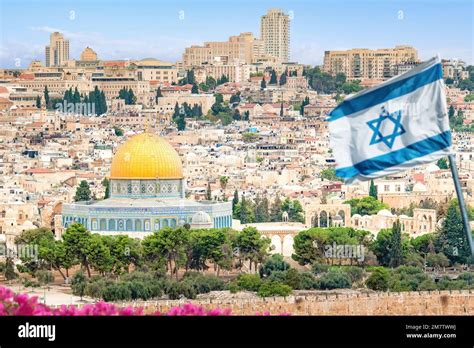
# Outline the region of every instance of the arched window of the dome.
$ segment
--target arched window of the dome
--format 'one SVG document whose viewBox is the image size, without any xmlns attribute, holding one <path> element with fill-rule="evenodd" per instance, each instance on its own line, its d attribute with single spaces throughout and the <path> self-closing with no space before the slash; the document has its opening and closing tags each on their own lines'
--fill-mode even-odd
<svg viewBox="0 0 474 348">
<path fill-rule="evenodd" d="M 108 230 L 111 231 L 115 231 L 116 229 L 116 224 L 114 219 L 110 219 L 108 222 Z"/>
<path fill-rule="evenodd" d="M 132 231 L 133 229 L 133 223 L 131 219 L 127 219 L 126 222 L 126 230 L 128 231 Z"/>
<path fill-rule="evenodd" d="M 136 219 L 135 222 L 135 231 L 142 231 L 142 221 L 138 219 Z"/>
<path fill-rule="evenodd" d="M 100 219 L 100 230 L 105 231 L 107 228 L 106 220 L 104 219 Z"/>
</svg>

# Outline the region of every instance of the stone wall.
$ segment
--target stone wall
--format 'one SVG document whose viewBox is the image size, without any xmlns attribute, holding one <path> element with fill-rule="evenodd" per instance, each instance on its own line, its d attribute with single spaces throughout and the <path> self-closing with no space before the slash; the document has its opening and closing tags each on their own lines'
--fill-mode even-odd
<svg viewBox="0 0 474 348">
<path fill-rule="evenodd" d="M 272 314 L 278 314 L 289 313 L 293 315 L 474 315 L 474 290 L 451 291 L 412 292 L 392 293 L 370 293 L 338 294 L 314 295 L 264 298 L 240 299 L 184 300 L 167 300 L 139 302 L 134 302 L 133 306 L 145 306 L 145 313 L 151 313 L 157 310 L 165 312 L 172 307 L 181 305 L 188 302 L 208 308 L 231 308 L 234 315 L 254 315 L 258 313 L 270 312 Z"/>
</svg>

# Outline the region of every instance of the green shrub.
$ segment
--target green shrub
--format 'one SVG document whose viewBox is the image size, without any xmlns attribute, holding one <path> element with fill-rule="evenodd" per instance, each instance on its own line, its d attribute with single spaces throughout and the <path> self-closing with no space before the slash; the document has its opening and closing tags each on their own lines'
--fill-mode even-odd
<svg viewBox="0 0 474 348">
<path fill-rule="evenodd" d="M 323 273 L 327 273 L 329 270 L 330 266 L 326 264 L 325 264 L 316 263 L 312 264 L 312 270 L 314 274 L 318 275 Z"/>
<path fill-rule="evenodd" d="M 420 291 L 429 291 L 436 290 L 436 283 L 431 279 L 427 279 L 425 280 L 419 284 L 418 289 Z"/>
<path fill-rule="evenodd" d="M 343 271 L 337 270 L 330 270 L 329 272 L 322 275 L 318 280 L 318 287 L 321 289 L 328 289 L 349 288 L 352 286 L 352 281 L 348 274 L 344 273 Z"/>
<path fill-rule="evenodd" d="M 388 290 L 389 272 L 388 270 L 382 267 L 379 267 L 374 269 L 371 273 L 369 277 L 366 281 L 366 286 L 370 289 L 378 291 L 384 291 Z"/>
<path fill-rule="evenodd" d="M 133 281 L 125 283 L 128 285 L 131 293 L 131 299 L 135 300 L 138 299 L 148 300 L 148 299 L 152 298 L 152 292 L 149 283 L 145 283 L 141 281 Z"/>
<path fill-rule="evenodd" d="M 299 289 L 306 290 L 316 289 L 318 284 L 316 279 L 314 275 L 310 272 L 306 271 L 308 272 L 302 272 L 300 275 L 300 282 Z"/>
<path fill-rule="evenodd" d="M 171 280 L 166 283 L 165 292 L 171 300 L 179 299 L 182 295 L 183 296 L 189 299 L 193 299 L 196 298 L 196 292 L 191 282 L 187 281 L 178 282 Z"/>
<path fill-rule="evenodd" d="M 46 285 L 51 283 L 54 282 L 54 277 L 51 271 L 43 270 L 39 270 L 35 272 L 35 276 L 38 280 L 39 283 L 43 285 Z"/>
<path fill-rule="evenodd" d="M 263 282 L 258 290 L 258 295 L 262 297 L 279 296 L 288 296 L 292 291 L 291 287 L 285 284 L 280 283 L 278 282 L 270 281 L 266 281 L 264 282 Z"/>
<path fill-rule="evenodd" d="M 73 276 L 71 282 L 71 288 L 74 295 L 79 296 L 82 298 L 84 296 L 86 287 L 88 282 L 83 272 L 81 271 L 77 271 Z"/>
<path fill-rule="evenodd" d="M 286 270 L 284 279 L 283 283 L 289 286 L 293 289 L 300 289 L 301 278 L 300 274 L 296 269 L 292 268 L 291 268 L 287 270 Z"/>
<path fill-rule="evenodd" d="M 433 253 L 429 253 L 426 258 L 427 266 L 430 267 L 445 267 L 449 266 L 449 260 L 444 253 L 436 253 L 438 254 Z"/>
<path fill-rule="evenodd" d="M 242 289 L 250 291 L 258 291 L 262 283 L 262 282 L 261 278 L 257 275 L 251 274 L 242 274 L 237 277 L 237 285 Z"/>
<path fill-rule="evenodd" d="M 423 258 L 420 254 L 416 253 L 409 253 L 403 257 L 403 264 L 407 266 L 422 267 L 423 267 L 424 263 L 424 259 Z"/>
<path fill-rule="evenodd" d="M 352 282 L 358 282 L 362 280 L 364 275 L 364 270 L 360 267 L 355 266 L 351 266 L 343 269 L 344 272 L 350 277 Z"/>
<path fill-rule="evenodd" d="M 284 271 L 289 270 L 290 266 L 287 262 L 285 262 L 282 255 L 278 254 L 274 254 L 266 260 L 260 268 L 259 271 L 260 276 L 263 278 L 270 276 L 272 272 L 277 271 Z"/>
<path fill-rule="evenodd" d="M 212 275 L 205 276 L 198 273 L 192 272 L 192 274 L 187 274 L 183 277 L 183 281 L 193 286 L 197 294 L 206 293 L 213 291 L 218 291 L 224 289 L 224 283 L 219 277 Z"/>
<path fill-rule="evenodd" d="M 286 275 L 286 271 L 280 271 L 276 270 L 278 271 L 274 271 L 265 279 L 267 280 L 279 282 L 285 282 Z"/>
<path fill-rule="evenodd" d="M 474 285 L 474 272 L 464 272 L 459 275 L 457 279 L 458 280 L 464 281 L 468 286 L 470 286 Z"/>
<path fill-rule="evenodd" d="M 228 284 L 227 288 L 230 292 L 231 293 L 237 293 L 239 291 L 239 287 L 238 286 L 235 282 L 232 282 Z"/>
<path fill-rule="evenodd" d="M 118 283 L 112 283 L 106 286 L 102 294 L 103 299 L 108 302 L 119 301 L 127 301 L 131 300 L 132 296 L 132 292 L 128 283 L 126 282 L 120 282 Z"/>
<path fill-rule="evenodd" d="M 36 281 L 25 278 L 23 279 L 22 280 L 22 285 L 27 288 L 30 287 L 38 287 L 41 285 Z"/>
</svg>

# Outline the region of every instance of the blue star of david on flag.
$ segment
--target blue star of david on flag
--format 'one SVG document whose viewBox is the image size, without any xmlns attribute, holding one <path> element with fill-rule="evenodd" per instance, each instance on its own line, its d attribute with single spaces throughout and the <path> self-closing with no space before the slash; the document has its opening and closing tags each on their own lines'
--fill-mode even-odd
<svg viewBox="0 0 474 348">
<path fill-rule="evenodd" d="M 367 124 L 373 131 L 372 137 L 370 141 L 370 145 L 378 144 L 378 143 L 382 142 L 391 149 L 397 137 L 402 135 L 406 132 L 401 122 L 402 115 L 401 110 L 396 111 L 392 113 L 387 112 L 383 106 L 382 111 L 378 118 L 367 122 Z"/>
</svg>

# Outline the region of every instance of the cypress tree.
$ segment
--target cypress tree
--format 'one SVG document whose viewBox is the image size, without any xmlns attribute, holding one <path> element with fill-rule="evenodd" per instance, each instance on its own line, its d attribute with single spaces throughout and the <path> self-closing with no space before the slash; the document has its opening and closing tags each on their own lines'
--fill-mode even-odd
<svg viewBox="0 0 474 348">
<path fill-rule="evenodd" d="M 369 192 L 369 196 L 374 197 L 372 198 L 378 199 L 377 187 L 375 185 L 373 180 L 371 180 L 370 185 Z"/>
<path fill-rule="evenodd" d="M 235 209 L 238 203 L 239 203 L 239 199 L 238 192 L 236 189 L 234 192 L 232 203 L 232 209 L 233 213 L 235 213 Z"/>
<path fill-rule="evenodd" d="M 271 207 L 270 212 L 270 218 L 272 222 L 277 222 L 281 221 L 282 217 L 282 203 L 280 198 L 279 195 L 276 195 L 275 199 Z"/>
<path fill-rule="evenodd" d="M 395 268 L 401 265 L 402 261 L 402 251 L 401 228 L 401 224 L 399 220 L 396 220 L 393 225 L 390 242 L 390 257 L 389 266 Z"/>
<path fill-rule="evenodd" d="M 45 86 L 44 93 L 45 104 L 48 109 L 50 107 L 50 103 L 49 92 L 47 86 Z"/>
<path fill-rule="evenodd" d="M 208 181 L 206 193 L 206 199 L 209 201 L 213 200 L 212 199 L 212 192 L 210 182 Z"/>
</svg>

